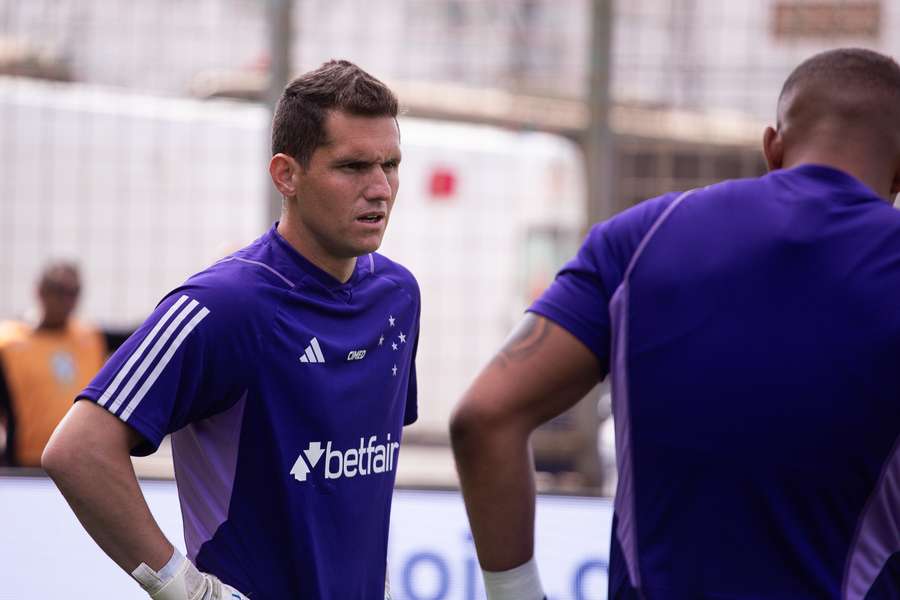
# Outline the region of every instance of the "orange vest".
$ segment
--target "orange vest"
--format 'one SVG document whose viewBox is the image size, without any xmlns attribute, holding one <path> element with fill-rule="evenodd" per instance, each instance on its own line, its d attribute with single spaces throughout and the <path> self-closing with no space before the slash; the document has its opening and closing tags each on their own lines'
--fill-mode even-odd
<svg viewBox="0 0 900 600">
<path fill-rule="evenodd" d="M 71 319 L 65 330 L 49 332 L 23 327 L 11 335 L 7 329 L 6 340 L 0 340 L 0 357 L 10 397 L 12 417 L 15 422 L 14 455 L 20 466 L 39 466 L 42 452 L 53 430 L 72 405 L 76 396 L 90 381 L 102 366 L 106 355 L 105 341 L 100 331 Z"/>
<path fill-rule="evenodd" d="M 0 348 L 6 343 L 22 337 L 31 331 L 31 327 L 24 323 L 16 321 L 2 321 L 0 324 Z"/>
</svg>

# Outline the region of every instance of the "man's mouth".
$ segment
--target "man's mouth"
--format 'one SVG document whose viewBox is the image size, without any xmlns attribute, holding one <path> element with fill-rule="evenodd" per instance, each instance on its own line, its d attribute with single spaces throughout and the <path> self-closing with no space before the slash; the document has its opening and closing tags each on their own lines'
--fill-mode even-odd
<svg viewBox="0 0 900 600">
<path fill-rule="evenodd" d="M 374 224 L 381 222 L 384 218 L 384 215 L 379 213 L 369 213 L 356 218 L 357 220 L 365 223 Z"/>
</svg>

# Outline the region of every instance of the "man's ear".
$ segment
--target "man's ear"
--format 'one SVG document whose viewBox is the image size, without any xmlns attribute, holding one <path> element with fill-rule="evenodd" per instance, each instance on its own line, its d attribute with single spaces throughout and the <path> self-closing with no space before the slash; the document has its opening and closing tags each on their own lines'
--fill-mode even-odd
<svg viewBox="0 0 900 600">
<path fill-rule="evenodd" d="M 296 180 L 295 175 L 299 173 L 301 168 L 298 162 L 292 157 L 283 153 L 277 153 L 271 158 L 269 166 L 269 171 L 272 181 L 276 188 L 283 197 L 294 197 L 296 194 Z"/>
<path fill-rule="evenodd" d="M 783 140 L 779 132 L 772 127 L 768 126 L 764 132 L 763 145 L 763 151 L 768 167 L 770 171 L 776 170 L 782 168 L 784 156 L 784 147 Z"/>
</svg>

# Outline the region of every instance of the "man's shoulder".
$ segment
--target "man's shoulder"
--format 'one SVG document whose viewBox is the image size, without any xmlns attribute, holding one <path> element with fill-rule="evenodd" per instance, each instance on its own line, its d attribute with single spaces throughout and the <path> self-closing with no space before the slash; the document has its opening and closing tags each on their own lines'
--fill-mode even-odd
<svg viewBox="0 0 900 600">
<path fill-rule="evenodd" d="M 607 256 L 625 265 L 643 239 L 664 213 L 681 197 L 691 192 L 678 191 L 665 194 L 641 202 L 591 227 L 584 244 L 584 249 L 598 257 Z"/>
<path fill-rule="evenodd" d="M 692 191 L 692 195 L 696 197 L 713 198 L 748 199 L 756 202 L 773 184 L 771 174 L 766 174 L 761 176 L 726 180 L 720 181 Z"/>
<path fill-rule="evenodd" d="M 187 279 L 185 285 L 200 285 L 218 290 L 225 295 L 255 293 L 265 287 L 275 287 L 281 289 L 288 289 L 294 286 L 294 281 L 286 275 L 280 267 L 280 251 L 272 242 L 272 234 L 270 232 L 261 236 L 249 244 L 221 258 Z"/>
<path fill-rule="evenodd" d="M 7 321 L 0 321 L 0 354 L 6 349 L 17 347 L 21 347 L 31 336 L 33 329 L 30 325 L 24 322 L 11 320 Z"/>
<path fill-rule="evenodd" d="M 280 296 L 280 292 L 291 287 L 263 263 L 257 263 L 249 259 L 243 261 L 241 253 L 235 253 L 190 276 L 185 282 L 169 291 L 163 298 L 160 305 L 183 302 L 187 305 L 196 305 L 218 317 L 209 322 L 218 322 L 231 326 L 252 322 L 272 314 L 272 308 Z"/>
<path fill-rule="evenodd" d="M 184 286 L 202 289 L 206 293 L 225 301 L 240 299 L 259 295 L 264 288 L 289 289 L 294 286 L 293 282 L 278 269 L 277 264 L 263 240 L 258 240 L 252 244 L 218 260 L 205 269 L 194 274 L 185 281 Z"/>
<path fill-rule="evenodd" d="M 378 253 L 372 253 L 370 256 L 372 259 L 371 267 L 372 271 L 372 275 L 390 280 L 417 298 L 419 297 L 419 288 L 417 280 L 410 270 L 399 263 L 390 259 L 383 255 Z"/>
<path fill-rule="evenodd" d="M 9 321 L 0 321 L 0 347 L 20 339 L 26 336 L 32 331 L 32 327 L 26 323 L 19 321 L 7 320 Z"/>
<path fill-rule="evenodd" d="M 739 198 L 758 199 L 761 192 L 768 185 L 765 177 L 726 180 L 703 187 L 688 190 L 674 191 L 646 200 L 623 211 L 609 220 L 594 226 L 593 230 L 603 233 L 606 238 L 620 239 L 632 246 L 642 240 L 667 212 L 683 201 L 687 201 L 695 211 L 698 206 L 713 206 L 708 202 L 715 198 Z"/>
</svg>

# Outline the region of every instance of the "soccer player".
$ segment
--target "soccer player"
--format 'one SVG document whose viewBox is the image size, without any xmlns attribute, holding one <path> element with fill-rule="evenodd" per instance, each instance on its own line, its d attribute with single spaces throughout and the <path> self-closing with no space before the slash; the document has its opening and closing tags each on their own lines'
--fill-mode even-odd
<svg viewBox="0 0 900 600">
<path fill-rule="evenodd" d="M 82 393 L 44 451 L 43 464 L 98 545 L 155 599 L 368 600 L 385 596 L 388 523 L 402 427 L 417 419 L 415 361 L 420 306 L 418 284 L 407 270 L 377 253 L 398 189 L 401 156 L 396 97 L 384 84 L 347 61 L 332 61 L 290 83 L 280 99 L 273 124 L 270 176 L 284 199 L 281 220 L 258 240 L 191 278 L 170 293 Z M 169 432 L 184 523 L 187 559 L 161 534 L 142 497 L 128 456 L 152 453 Z"/>
<path fill-rule="evenodd" d="M 889 202 L 900 189 L 900 68 L 893 59 L 867 50 L 841 49 L 818 54 L 799 65 L 787 79 L 777 104 L 777 127 L 765 130 L 763 147 L 771 172 L 757 179 L 737 180 L 646 201 L 593 228 L 577 255 L 568 263 L 460 401 L 451 423 L 454 450 L 477 550 L 491 600 L 539 600 L 543 594 L 533 556 L 534 491 L 527 439 L 534 428 L 571 406 L 608 373 L 611 378 L 619 476 L 609 570 L 610 599 L 880 599 L 900 596 L 900 235 L 900 214 Z"/>
</svg>

